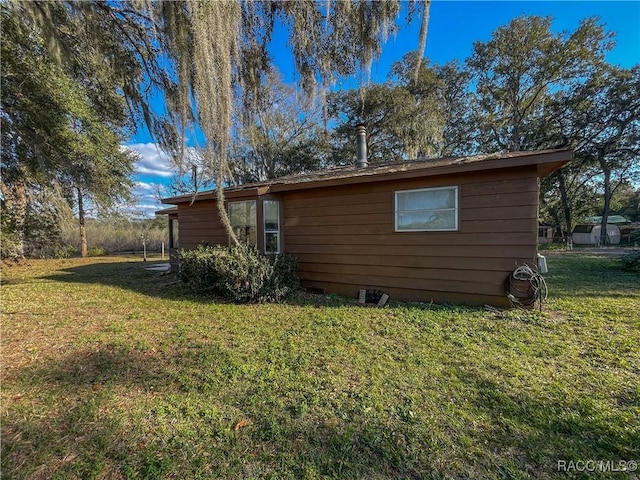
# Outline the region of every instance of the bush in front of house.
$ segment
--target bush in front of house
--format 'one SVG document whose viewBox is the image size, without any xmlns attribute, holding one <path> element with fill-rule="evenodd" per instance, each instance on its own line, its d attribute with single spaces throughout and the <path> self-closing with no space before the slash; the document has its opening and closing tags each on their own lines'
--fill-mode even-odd
<svg viewBox="0 0 640 480">
<path fill-rule="evenodd" d="M 194 250 L 180 252 L 181 267 L 180 279 L 187 284 L 192 291 L 199 293 L 216 293 L 230 300 L 243 303 L 260 302 L 275 302 L 280 301 L 299 286 L 299 280 L 297 276 L 297 262 L 295 258 L 287 254 L 264 256 L 253 246 L 241 244 L 230 248 L 219 246 L 214 247 L 200 246 Z"/>
<path fill-rule="evenodd" d="M 199 245 L 195 250 L 182 250 L 179 252 L 180 260 L 180 267 L 179 276 L 182 282 L 188 286 L 190 290 L 196 293 L 204 293 L 213 292 L 216 287 L 218 278 L 216 274 L 215 260 L 217 256 L 224 254 L 224 249 L 220 247 L 212 247 L 203 245 Z"/>
<path fill-rule="evenodd" d="M 621 257 L 622 264 L 624 270 L 640 273 L 640 251 L 634 251 Z"/>
</svg>

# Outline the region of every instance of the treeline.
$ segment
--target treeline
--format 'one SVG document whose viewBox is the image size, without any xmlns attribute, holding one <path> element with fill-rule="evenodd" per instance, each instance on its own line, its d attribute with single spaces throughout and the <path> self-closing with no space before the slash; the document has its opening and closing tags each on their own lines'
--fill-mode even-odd
<svg viewBox="0 0 640 480">
<path fill-rule="evenodd" d="M 91 218 L 86 220 L 85 229 L 87 248 L 87 256 L 100 256 L 119 253 L 143 253 L 143 235 L 147 252 L 161 253 L 164 244 L 164 251 L 168 256 L 168 218 L 161 217 L 150 219 L 131 219 L 121 216 L 113 215 L 107 218 L 95 219 Z M 44 223 L 31 224 L 32 219 L 28 220 L 29 237 L 19 247 L 11 236 L 3 234 L 0 238 L 1 259 L 18 259 L 23 257 L 42 258 L 65 258 L 81 255 L 81 241 L 77 220 L 69 219 L 54 225 L 46 223 L 46 218 L 41 217 L 37 220 Z"/>
<path fill-rule="evenodd" d="M 143 236 L 147 252 L 161 252 L 164 243 L 165 252 L 168 256 L 168 223 L 167 218 L 161 217 L 150 219 L 129 219 L 121 217 L 114 217 L 103 219 L 88 219 L 86 225 L 86 233 L 89 255 L 95 255 L 131 252 L 143 252 Z M 71 248 L 71 253 L 80 254 L 80 240 L 77 229 L 68 226 L 63 229 L 61 238 L 62 244 Z"/>
</svg>

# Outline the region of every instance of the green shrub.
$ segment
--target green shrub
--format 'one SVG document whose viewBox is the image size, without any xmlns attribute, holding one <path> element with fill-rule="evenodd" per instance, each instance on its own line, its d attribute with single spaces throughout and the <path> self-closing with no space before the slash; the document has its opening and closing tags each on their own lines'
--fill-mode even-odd
<svg viewBox="0 0 640 480">
<path fill-rule="evenodd" d="M 640 273 L 640 250 L 638 251 L 634 251 L 623 256 L 621 259 L 624 270 Z"/>
<path fill-rule="evenodd" d="M 78 249 L 71 245 L 61 243 L 54 246 L 51 254 L 51 258 L 69 258 L 74 256 L 78 254 Z"/>
<path fill-rule="evenodd" d="M 297 272 L 297 259 L 291 255 L 284 253 L 268 257 L 274 267 L 274 275 L 270 278 L 270 282 L 267 286 L 269 291 L 274 292 L 276 296 L 274 300 L 278 300 L 286 296 L 299 288 L 300 284 L 299 278 Z"/>
<path fill-rule="evenodd" d="M 219 255 L 224 254 L 226 249 L 219 247 L 212 247 L 203 245 L 199 245 L 195 250 L 180 250 L 179 254 L 180 260 L 180 268 L 179 277 L 191 290 L 197 293 L 203 293 L 212 292 L 216 289 L 217 281 L 215 258 Z"/>
<path fill-rule="evenodd" d="M 18 260 L 25 257 L 46 259 L 51 258 L 69 258 L 77 253 L 77 249 L 70 245 L 64 243 L 58 238 L 54 236 L 47 240 L 25 240 L 21 246 L 14 233 L 0 231 L 0 257 L 4 260 Z"/>
<path fill-rule="evenodd" d="M 23 257 L 23 252 L 19 242 L 16 238 L 14 234 L 0 230 L 0 256 L 2 260 L 17 260 Z"/>
<path fill-rule="evenodd" d="M 89 257 L 93 257 L 106 256 L 108 251 L 104 248 L 99 246 L 95 246 L 87 249 L 87 256 Z"/>
<path fill-rule="evenodd" d="M 230 248 L 201 246 L 194 250 L 180 252 L 181 265 L 180 278 L 194 291 L 200 293 L 215 292 L 230 300 L 241 303 L 279 301 L 298 287 L 297 262 L 295 258 L 286 254 L 267 256 L 263 255 L 253 246 L 241 244 Z"/>
</svg>

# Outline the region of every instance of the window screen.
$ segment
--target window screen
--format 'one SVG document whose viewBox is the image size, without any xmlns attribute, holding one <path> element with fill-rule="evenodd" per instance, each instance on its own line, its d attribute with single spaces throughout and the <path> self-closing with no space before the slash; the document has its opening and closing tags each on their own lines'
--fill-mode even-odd
<svg viewBox="0 0 640 480">
<path fill-rule="evenodd" d="M 399 232 L 424 231 L 454 231 L 458 229 L 458 186 L 443 187 L 415 190 L 397 191 L 395 195 L 395 230 Z"/>
<path fill-rule="evenodd" d="M 256 204 L 255 200 L 231 202 L 228 205 L 230 223 L 235 235 L 239 241 L 246 242 L 254 245 L 257 244 L 257 229 Z"/>
<path fill-rule="evenodd" d="M 279 201 L 269 200 L 264 200 L 263 203 L 264 229 L 264 250 L 266 254 L 275 254 L 280 252 L 280 238 L 279 205 Z"/>
</svg>

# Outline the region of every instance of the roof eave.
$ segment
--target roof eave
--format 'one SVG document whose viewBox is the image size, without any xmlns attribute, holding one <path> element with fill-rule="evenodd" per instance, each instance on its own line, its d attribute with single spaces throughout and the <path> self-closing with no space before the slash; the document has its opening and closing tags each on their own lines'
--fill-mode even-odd
<svg viewBox="0 0 640 480">
<path fill-rule="evenodd" d="M 237 198 L 257 196 L 263 195 L 269 192 L 269 185 L 262 185 L 248 188 L 238 187 L 232 187 L 224 190 L 225 199 L 233 198 Z M 216 190 L 207 190 L 209 191 L 199 192 L 195 194 L 191 194 L 165 198 L 160 201 L 164 204 L 170 204 L 175 205 L 194 201 L 209 200 L 215 200 L 216 196 Z"/>
<path fill-rule="evenodd" d="M 490 170 L 513 168 L 528 166 L 537 166 L 538 177 L 543 178 L 573 159 L 573 150 L 559 150 L 542 153 L 535 153 L 520 157 L 510 158 L 508 165 L 502 157 L 480 162 L 464 163 L 433 167 L 427 165 L 422 169 L 415 169 L 383 173 L 375 173 L 346 177 L 341 177 L 330 179 L 320 179 L 315 181 L 300 183 L 274 184 L 269 191 L 276 192 L 342 185 L 414 178 L 420 176 L 436 176 Z"/>
<path fill-rule="evenodd" d="M 177 214 L 178 211 L 176 206 L 168 208 L 167 208 L 155 211 L 154 214 L 157 215 L 166 215 Z"/>
</svg>

